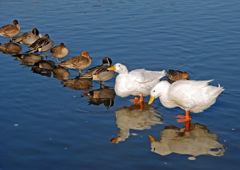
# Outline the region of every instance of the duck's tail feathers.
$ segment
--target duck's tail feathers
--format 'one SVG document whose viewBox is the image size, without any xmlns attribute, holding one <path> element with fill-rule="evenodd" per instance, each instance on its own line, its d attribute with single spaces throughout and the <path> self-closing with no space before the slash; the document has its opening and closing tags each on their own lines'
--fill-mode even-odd
<svg viewBox="0 0 240 170">
<path fill-rule="evenodd" d="M 212 86 L 211 92 L 212 90 L 211 95 L 215 98 L 217 98 L 220 94 L 221 92 L 225 90 L 224 88 L 219 85 L 221 84 L 218 84 L 218 87 L 214 86 Z"/>
</svg>

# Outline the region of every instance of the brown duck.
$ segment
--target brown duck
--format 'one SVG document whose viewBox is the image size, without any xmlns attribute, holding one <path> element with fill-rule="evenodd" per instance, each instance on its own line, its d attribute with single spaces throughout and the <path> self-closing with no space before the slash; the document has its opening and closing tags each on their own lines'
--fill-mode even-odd
<svg viewBox="0 0 240 170">
<path fill-rule="evenodd" d="M 188 74 L 187 72 L 184 72 L 176 70 L 168 69 L 170 70 L 166 71 L 168 76 L 168 80 L 171 80 L 169 81 L 174 82 L 180 80 L 188 80 L 189 75 Z"/>
<path fill-rule="evenodd" d="M 66 68 L 77 69 L 79 69 L 79 77 L 81 74 L 81 70 L 86 68 L 91 65 L 92 60 L 91 59 L 89 56 L 89 53 L 87 51 L 83 51 L 80 56 L 75 56 L 66 60 L 67 61 L 64 61 L 60 64 L 59 65 Z"/>
<path fill-rule="evenodd" d="M 68 55 L 69 51 L 68 48 L 63 44 L 65 43 L 61 43 L 61 44 L 52 48 L 50 52 L 57 60 L 58 63 L 58 59 L 62 59 L 63 62 L 63 58 Z"/>
<path fill-rule="evenodd" d="M 9 24 L 4 26 L 0 28 L 0 34 L 1 36 L 10 38 L 10 41 L 12 41 L 12 37 L 13 37 L 19 34 L 19 33 L 21 29 L 19 25 L 18 26 L 18 22 L 19 21 L 15 20 L 14 19 L 13 24 Z"/>
</svg>

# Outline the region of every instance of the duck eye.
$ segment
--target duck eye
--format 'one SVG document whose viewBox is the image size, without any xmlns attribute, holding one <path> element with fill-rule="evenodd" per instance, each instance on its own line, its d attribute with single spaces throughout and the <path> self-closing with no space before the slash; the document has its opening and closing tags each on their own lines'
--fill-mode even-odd
<svg viewBox="0 0 240 170">
<path fill-rule="evenodd" d="M 155 92 L 155 90 L 152 91 Z"/>
</svg>

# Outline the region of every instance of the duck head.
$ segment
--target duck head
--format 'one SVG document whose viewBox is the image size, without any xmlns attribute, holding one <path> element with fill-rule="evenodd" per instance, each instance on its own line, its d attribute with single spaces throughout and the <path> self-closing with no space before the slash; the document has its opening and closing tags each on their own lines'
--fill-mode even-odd
<svg viewBox="0 0 240 170">
<path fill-rule="evenodd" d="M 168 89 L 170 84 L 168 83 L 170 82 L 165 81 L 161 81 L 153 87 L 150 92 L 150 98 L 148 103 L 149 105 L 153 102 L 155 98 L 160 97 L 161 97 L 164 92 L 167 92 L 167 88 Z"/>
<path fill-rule="evenodd" d="M 114 71 L 120 74 L 127 74 L 128 72 L 128 71 L 126 66 L 119 63 L 116 63 L 115 65 L 107 69 L 110 70 Z"/>
<path fill-rule="evenodd" d="M 108 66 L 112 66 L 112 60 L 110 58 L 106 57 L 105 56 L 102 60 L 102 66 L 104 64 L 108 64 Z"/>
</svg>

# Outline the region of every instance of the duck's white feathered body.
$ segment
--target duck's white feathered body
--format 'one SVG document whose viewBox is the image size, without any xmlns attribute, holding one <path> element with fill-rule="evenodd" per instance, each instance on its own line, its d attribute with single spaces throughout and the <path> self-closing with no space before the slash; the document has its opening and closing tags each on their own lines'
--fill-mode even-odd
<svg viewBox="0 0 240 170">
<path fill-rule="evenodd" d="M 155 97 L 159 97 L 160 101 L 162 105 L 168 108 L 180 107 L 186 111 L 197 113 L 201 112 L 208 108 L 217 101 L 216 100 L 216 99 L 220 93 L 224 90 L 223 87 L 217 86 L 219 87 L 208 85 L 212 80 L 203 81 L 187 80 L 180 80 L 171 84 L 166 81 L 162 81 L 157 84 L 151 91 L 151 96 Z"/>
<path fill-rule="evenodd" d="M 161 71 L 150 71 L 143 69 L 137 69 L 130 72 L 128 72 L 127 67 L 121 64 L 117 63 L 115 66 L 116 70 L 114 70 L 120 74 L 116 77 L 115 88 L 114 88 L 117 95 L 121 97 L 126 97 L 130 95 L 134 95 L 135 96 L 143 94 L 143 96 L 151 95 L 150 94 L 150 90 L 159 82 L 160 78 L 164 77 L 165 75 L 165 70 Z"/>
</svg>

